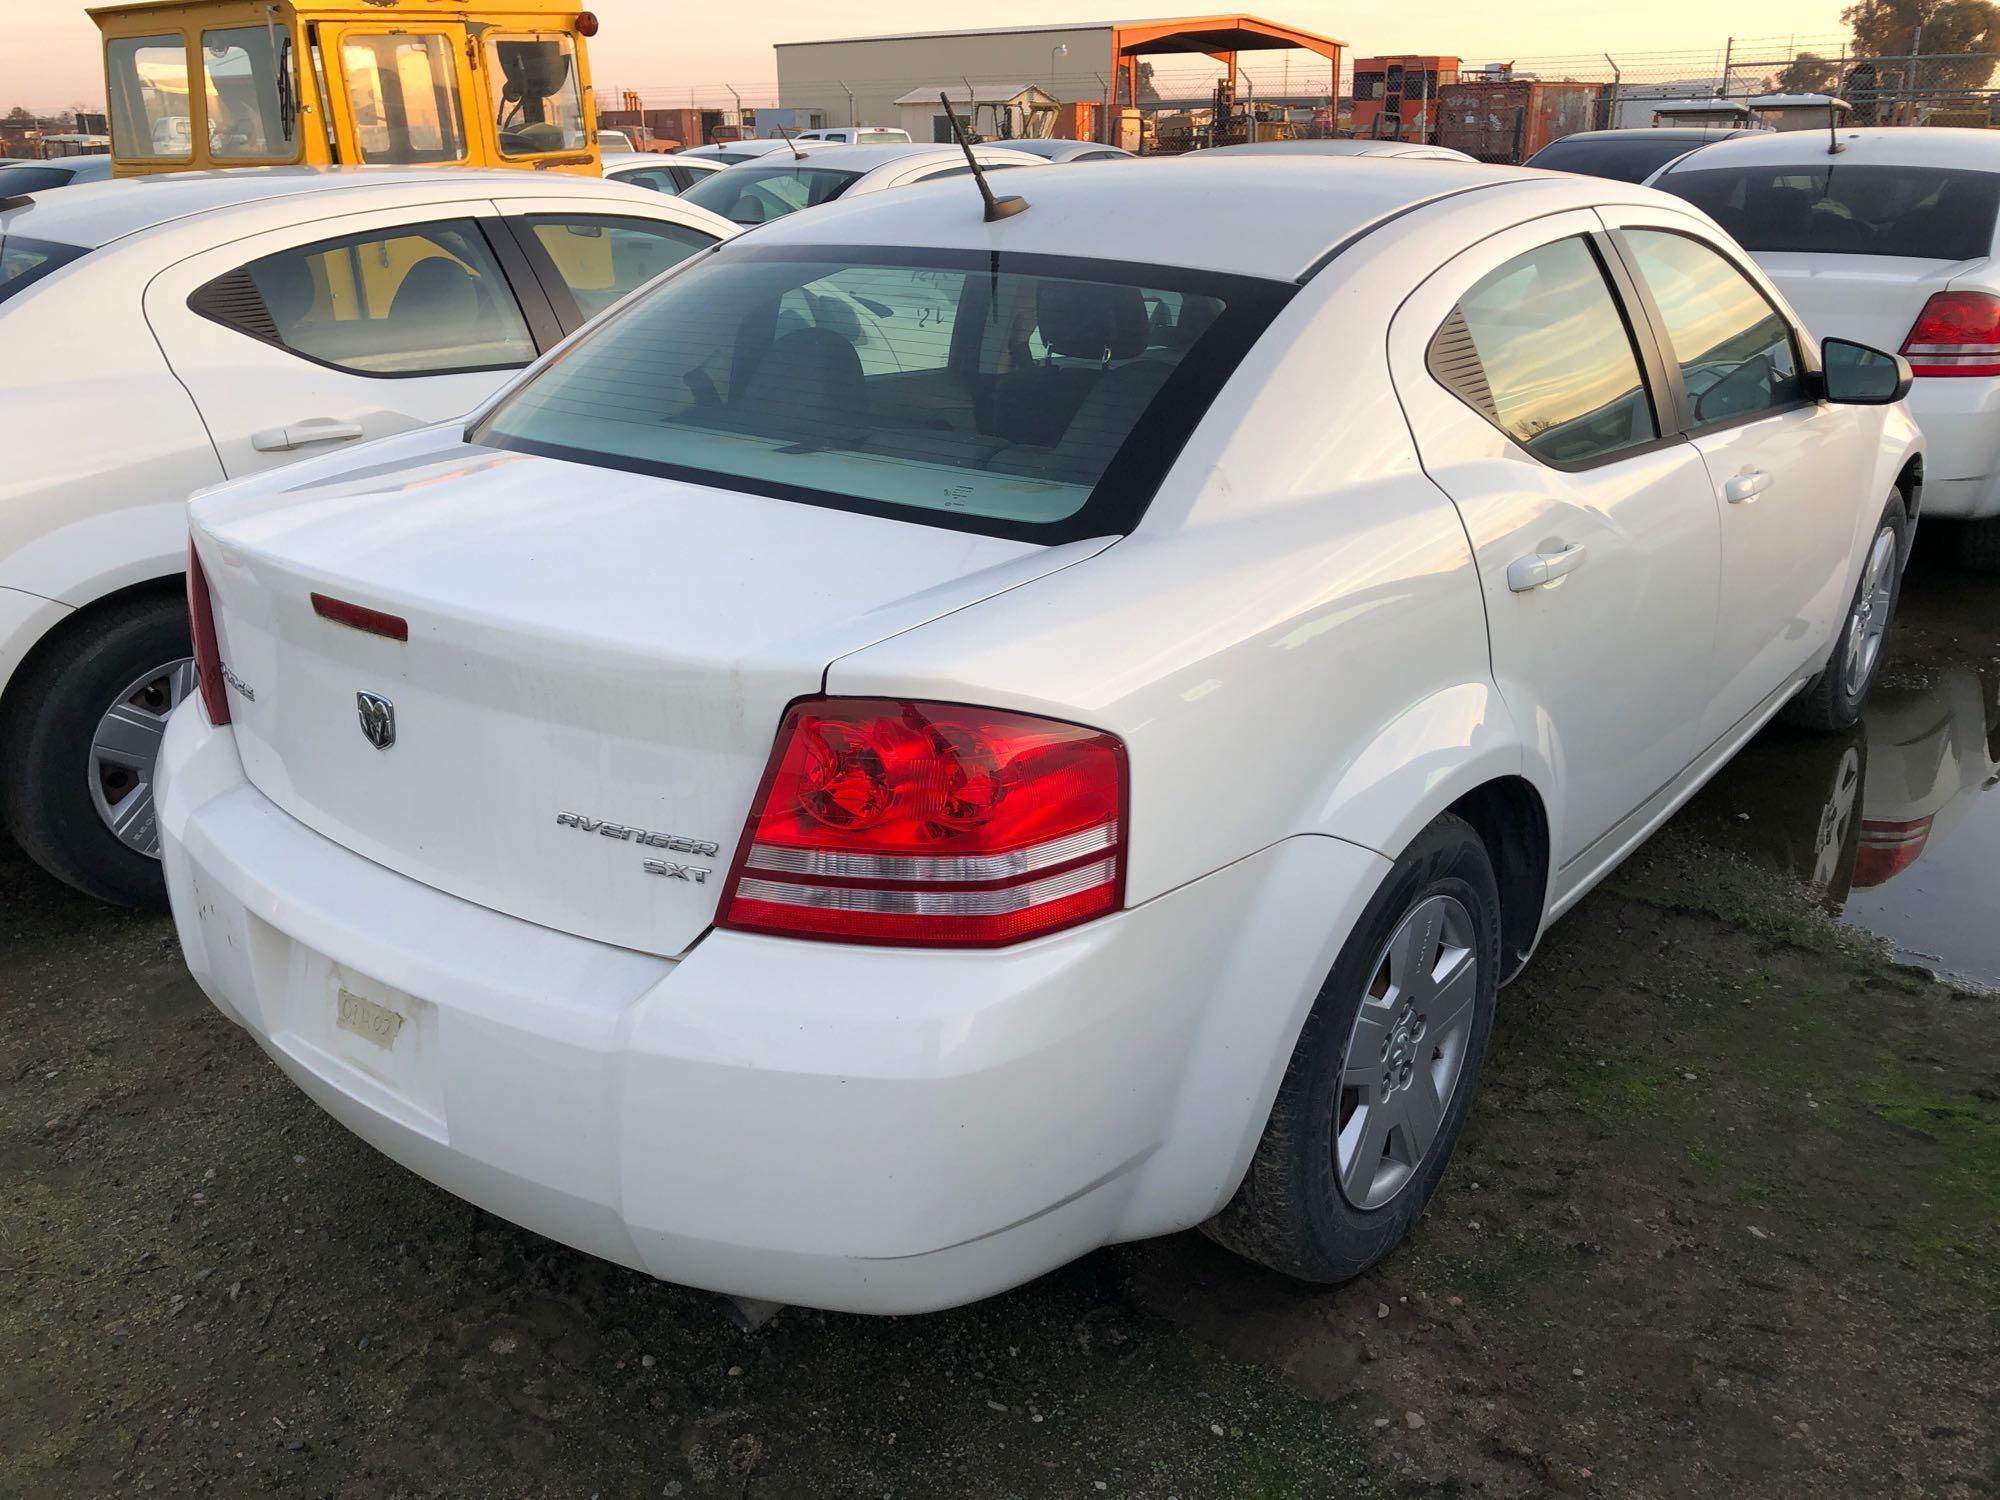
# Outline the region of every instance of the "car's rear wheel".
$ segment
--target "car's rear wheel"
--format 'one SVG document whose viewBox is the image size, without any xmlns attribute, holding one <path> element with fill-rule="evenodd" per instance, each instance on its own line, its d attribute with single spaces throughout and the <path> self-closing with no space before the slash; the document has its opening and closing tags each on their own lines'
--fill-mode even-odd
<svg viewBox="0 0 2000 1500">
<path fill-rule="evenodd" d="M 195 689 L 186 604 L 172 596 L 151 596 L 111 606 L 59 638 L 32 660 L 10 695 L 10 712 L 0 731 L 0 763 L 8 768 L 0 787 L 0 811 L 21 847 L 50 873 L 97 898 L 125 906 L 159 905 L 165 897 L 153 796 L 155 759 L 168 715 Z"/>
<path fill-rule="evenodd" d="M 1464 1123 L 1488 1040 L 1502 962 L 1501 915 L 1496 876 L 1488 852 L 1470 824 L 1447 814 L 1431 824 L 1401 857 L 1341 950 L 1303 1028 L 1251 1167 L 1231 1203 L 1204 1228 L 1221 1244 L 1286 1274 L 1319 1283 L 1349 1280 L 1383 1257 L 1403 1238 L 1431 1198 Z"/>
<path fill-rule="evenodd" d="M 1984 572 L 2000 573 L 2000 517 L 1965 522 L 1960 528 L 1959 543 L 1960 562 L 1967 568 Z"/>
<path fill-rule="evenodd" d="M 1886 636 L 1899 600 L 1909 533 L 1909 520 L 1900 494 L 1892 492 L 1870 542 L 1850 608 L 1825 669 L 1787 704 L 1782 717 L 1798 727 L 1824 732 L 1844 730 L 1857 722 L 1880 668 Z"/>
</svg>

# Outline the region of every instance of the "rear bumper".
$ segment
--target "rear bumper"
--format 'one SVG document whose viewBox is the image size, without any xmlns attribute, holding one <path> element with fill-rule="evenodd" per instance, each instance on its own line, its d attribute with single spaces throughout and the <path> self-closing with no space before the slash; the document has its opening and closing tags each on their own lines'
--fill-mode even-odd
<svg viewBox="0 0 2000 1500">
<path fill-rule="evenodd" d="M 1010 950 L 960 954 L 821 945 L 713 931 L 678 963 L 559 933 L 442 894 L 347 851 L 288 817 L 245 780 L 232 738 L 190 708 L 174 717 L 160 758 L 159 800 L 168 885 L 187 962 L 204 989 L 315 1101 L 370 1144 L 449 1191 L 552 1238 L 669 1280 L 735 1294 L 853 1311 L 914 1312 L 962 1303 L 1005 1289 L 1104 1243 L 1187 1227 L 1212 1214 L 1240 1181 L 1303 1016 L 1343 936 L 1389 866 L 1379 856 L 1331 838 L 1295 838 L 1134 910 Z M 335 1024 L 345 994 L 402 1020 L 388 1047 Z"/>
<path fill-rule="evenodd" d="M 1908 398 L 1910 413 L 1923 433 L 1927 450 L 1923 502 L 1925 515 L 1962 519 L 1981 519 L 2000 515 L 2000 378 L 1919 377 Z"/>
</svg>

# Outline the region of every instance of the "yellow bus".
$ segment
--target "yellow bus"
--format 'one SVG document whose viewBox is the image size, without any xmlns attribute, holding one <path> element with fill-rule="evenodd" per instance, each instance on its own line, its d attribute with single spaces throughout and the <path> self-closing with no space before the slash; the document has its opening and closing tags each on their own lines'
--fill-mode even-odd
<svg viewBox="0 0 2000 1500">
<path fill-rule="evenodd" d="M 456 0 L 151 0 L 89 9 L 103 37 L 114 176 L 280 164 L 464 164 L 597 174 L 601 169 L 585 40 L 598 29 L 594 14 L 542 0 L 504 0 L 494 8 Z"/>
</svg>

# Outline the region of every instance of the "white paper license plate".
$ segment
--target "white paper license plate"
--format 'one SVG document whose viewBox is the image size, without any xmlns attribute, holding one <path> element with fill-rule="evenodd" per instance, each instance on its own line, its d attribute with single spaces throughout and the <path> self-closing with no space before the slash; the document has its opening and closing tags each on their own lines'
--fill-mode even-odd
<svg viewBox="0 0 2000 1500">
<path fill-rule="evenodd" d="M 406 1018 L 395 1010 L 355 993 L 342 985 L 337 985 L 335 997 L 337 1027 L 386 1050 L 392 1050 L 399 1034 L 406 1023 Z"/>
</svg>

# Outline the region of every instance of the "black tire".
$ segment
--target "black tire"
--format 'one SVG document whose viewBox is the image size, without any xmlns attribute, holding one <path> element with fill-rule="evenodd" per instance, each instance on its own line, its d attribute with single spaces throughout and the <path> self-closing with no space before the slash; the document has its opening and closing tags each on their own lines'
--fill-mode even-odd
<svg viewBox="0 0 2000 1500">
<path fill-rule="evenodd" d="M 186 602 L 173 594 L 150 594 L 113 604 L 68 627 L 34 656 L 9 690 L 7 715 L 0 729 L 0 814 L 26 853 L 51 874 L 97 899 L 128 907 L 163 907 L 166 893 L 161 864 L 119 841 L 98 811 L 91 794 L 91 747 L 100 721 L 124 688 L 149 671 L 192 655 Z"/>
<path fill-rule="evenodd" d="M 1959 560 L 1966 569 L 1990 573 L 2000 573 L 2000 517 L 1962 523 L 1959 534 Z"/>
<path fill-rule="evenodd" d="M 1404 1238 L 1428 1203 L 1446 1167 L 1470 1106 L 1490 1033 L 1502 961 L 1501 911 L 1495 870 L 1484 844 L 1470 825 L 1449 813 L 1430 824 L 1397 862 L 1343 947 L 1308 1016 L 1247 1175 L 1224 1211 L 1202 1227 L 1212 1238 L 1243 1256 L 1301 1280 L 1328 1284 L 1352 1279 L 1386 1255 Z M 1351 1204 L 1340 1184 L 1335 1145 L 1348 1040 L 1391 938 L 1407 915 L 1434 896 L 1451 896 L 1469 913 L 1478 974 L 1470 1028 L 1454 1091 L 1445 1104 L 1436 1136 L 1395 1195 L 1372 1209 Z"/>
<path fill-rule="evenodd" d="M 1817 732 L 1840 732 L 1857 723 L 1886 653 L 1879 653 L 1862 680 L 1850 690 L 1839 667 L 1846 659 L 1850 640 L 1858 626 L 1856 609 L 1867 584 L 1866 553 L 1863 569 L 1826 666 L 1781 710 L 1780 719 L 1796 727 Z M 1887 610 L 1889 624 L 1893 622 L 1909 552 L 1910 524 L 1901 494 L 1893 491 L 1869 540 L 1871 550 L 1885 529 L 1894 534 L 1896 549 Z"/>
</svg>

